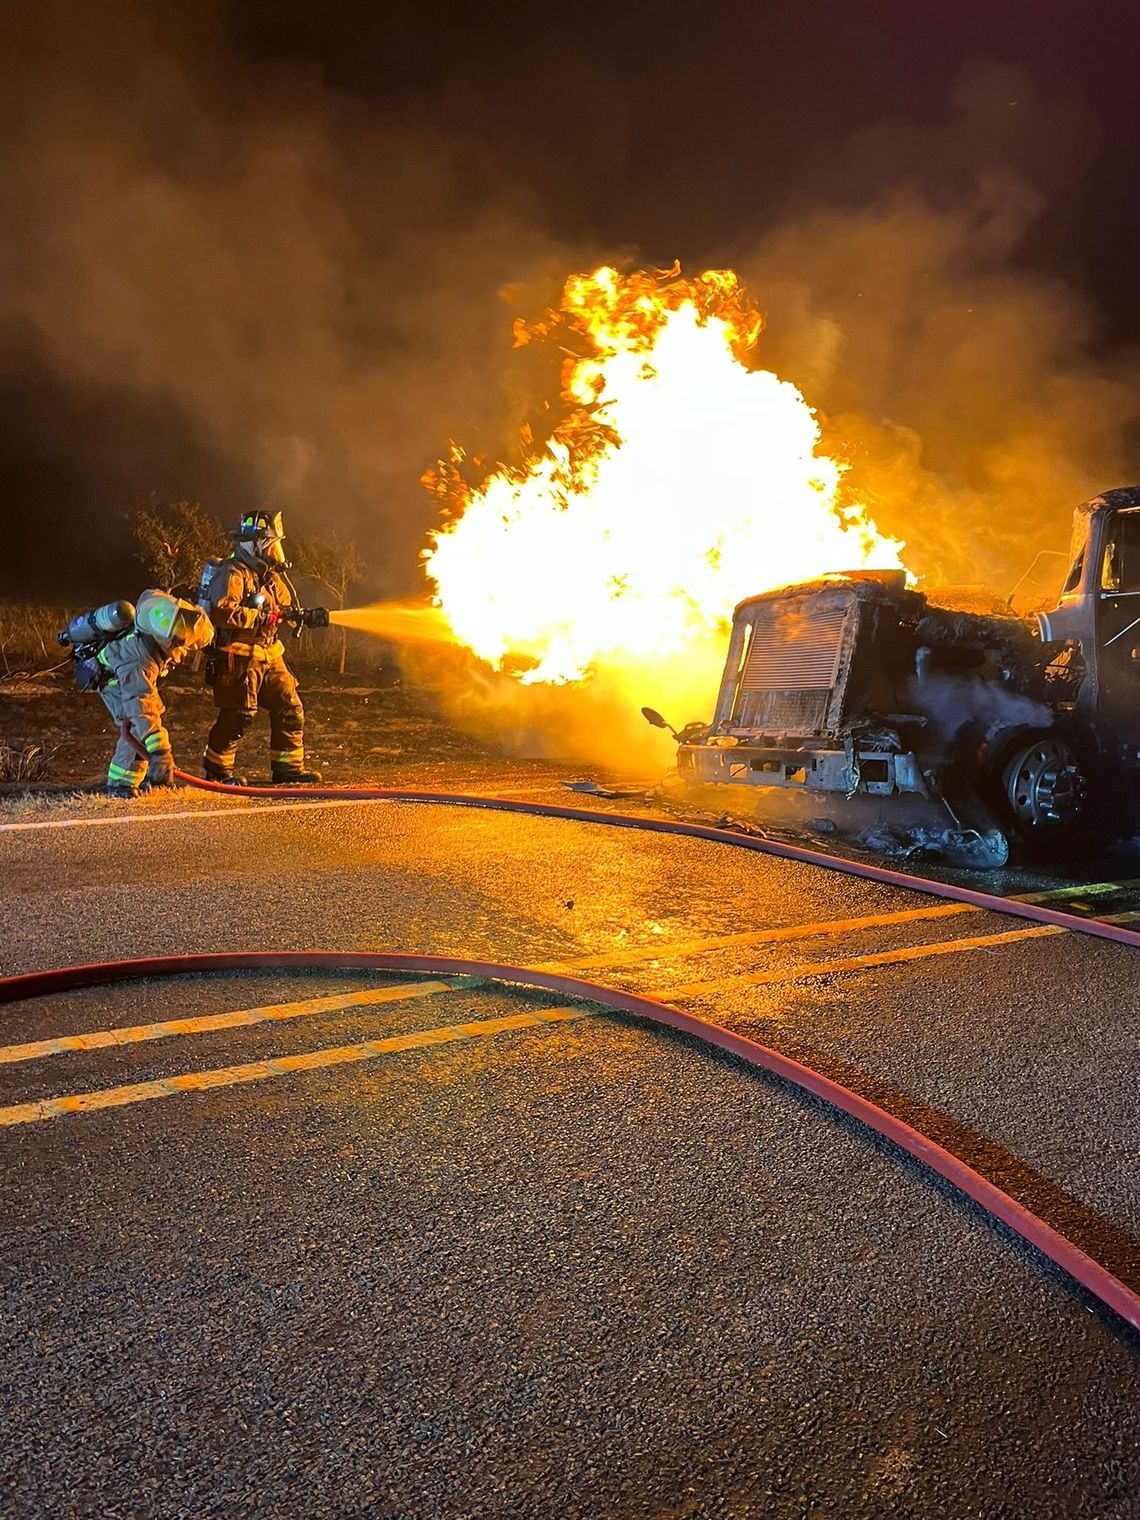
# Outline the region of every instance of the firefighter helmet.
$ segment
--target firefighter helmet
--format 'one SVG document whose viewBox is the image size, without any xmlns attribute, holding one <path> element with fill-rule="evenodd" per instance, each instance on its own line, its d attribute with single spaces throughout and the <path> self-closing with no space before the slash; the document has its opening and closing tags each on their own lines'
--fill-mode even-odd
<svg viewBox="0 0 1140 1520">
<path fill-rule="evenodd" d="M 258 558 L 268 562 L 284 563 L 284 552 L 280 546 L 285 534 L 280 511 L 272 513 L 261 510 L 251 510 L 244 513 L 234 536 L 239 543 L 247 545 Z"/>
<path fill-rule="evenodd" d="M 141 594 L 137 605 L 135 623 L 137 628 L 157 641 L 169 653 L 205 648 L 213 638 L 213 627 L 209 619 L 201 609 L 166 592 L 149 588 Z"/>
</svg>

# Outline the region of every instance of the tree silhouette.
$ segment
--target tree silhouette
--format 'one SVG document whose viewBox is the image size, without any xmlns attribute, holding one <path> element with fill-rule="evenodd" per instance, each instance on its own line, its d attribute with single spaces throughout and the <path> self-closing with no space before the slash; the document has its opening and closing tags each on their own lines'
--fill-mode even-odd
<svg viewBox="0 0 1140 1520">
<path fill-rule="evenodd" d="M 350 588 L 367 567 L 353 540 L 343 539 L 337 534 L 291 539 L 289 544 L 291 561 L 298 574 L 316 582 L 328 593 L 332 605 L 339 610 L 344 607 Z M 347 629 L 341 625 L 339 629 L 339 674 L 345 674 L 347 650 Z"/>
<path fill-rule="evenodd" d="M 195 599 L 204 560 L 224 556 L 229 550 L 228 540 L 220 522 L 195 502 L 179 501 L 170 503 L 153 503 L 130 514 L 130 523 L 137 547 L 136 556 L 143 564 L 156 587 Z"/>
</svg>

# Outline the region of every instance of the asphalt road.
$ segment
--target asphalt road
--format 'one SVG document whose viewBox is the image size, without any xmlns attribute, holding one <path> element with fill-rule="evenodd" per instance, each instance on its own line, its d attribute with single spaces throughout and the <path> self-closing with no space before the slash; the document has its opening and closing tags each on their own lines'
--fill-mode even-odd
<svg viewBox="0 0 1140 1520">
<path fill-rule="evenodd" d="M 822 1106 L 682 1040 L 537 994 L 386 977 L 246 976 L 98 988 L 0 1010 L 2 1514 L 55 1515 L 958 1517 L 1113 1520 L 1140 1514 L 1140 1341 L 1018 1241 L 909 1162 Z M 196 799 L 182 818 L 138 808 L 139 821 L 0 831 L 0 866 L 9 900 L 3 971 L 139 954 L 261 947 L 402 949 L 547 965 L 675 999 L 827 1070 L 935 1133 L 1138 1286 L 1140 1282 L 1140 988 L 1131 951 L 712 844 L 510 816 L 386 804 L 261 808 Z M 364 1040 L 383 1045 L 360 1060 L 328 1056 Z"/>
</svg>

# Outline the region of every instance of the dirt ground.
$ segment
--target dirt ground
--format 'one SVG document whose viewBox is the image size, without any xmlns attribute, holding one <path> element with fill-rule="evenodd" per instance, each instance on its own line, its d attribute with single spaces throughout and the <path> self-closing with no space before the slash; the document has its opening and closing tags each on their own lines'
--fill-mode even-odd
<svg viewBox="0 0 1140 1520">
<path fill-rule="evenodd" d="M 306 713 L 307 759 L 331 785 L 426 785 L 438 777 L 493 778 L 507 768 L 515 779 L 528 773 L 582 775 L 581 765 L 506 756 L 492 746 L 460 733 L 431 707 L 430 701 L 397 681 L 386 684 L 323 674 L 307 679 L 302 671 L 299 676 Z M 97 696 L 78 692 L 67 669 L 57 675 L 0 683 L 0 742 L 16 755 L 33 745 L 43 745 L 47 762 L 31 789 L 49 791 L 101 786 L 115 741 L 114 725 Z M 198 678 L 190 676 L 164 683 L 167 719 L 177 764 L 191 773 L 200 773 L 202 749 L 215 712 L 211 697 Z M 269 779 L 268 716 L 262 714 L 240 750 L 240 767 L 252 782 Z M 9 773 L 0 783 L 0 796 L 28 791 L 30 785 Z"/>
<path fill-rule="evenodd" d="M 680 791 L 672 765 L 625 772 L 582 758 L 524 752 L 461 732 L 435 704 L 430 693 L 394 671 L 344 675 L 297 671 L 306 710 L 307 759 L 330 787 L 373 786 L 513 796 L 628 811 L 665 809 L 704 824 L 731 820 L 832 853 L 870 852 L 870 859 L 906 856 L 904 835 L 893 849 L 881 829 L 900 821 L 885 804 L 875 843 L 858 834 L 867 819 L 842 815 L 834 822 L 819 799 Z M 0 680 L 0 809 L 7 821 L 57 813 L 86 816 L 121 805 L 104 797 L 105 768 L 116 743 L 115 728 L 98 696 L 78 692 L 67 668 L 55 674 Z M 202 750 L 215 714 L 211 694 L 194 673 L 180 673 L 162 686 L 176 763 L 192 775 L 202 774 Z M 1075 851 L 1064 860 L 1021 860 L 991 878 L 995 891 L 1036 888 L 1072 875 L 1079 879 L 1111 869 L 1102 851 Z M 270 781 L 268 714 L 261 714 L 239 752 L 239 768 L 253 786 Z M 182 788 L 174 793 L 159 791 L 135 804 L 162 811 L 172 807 L 219 806 L 219 796 Z M 15 776 L 10 762 L 31 746 L 43 746 L 47 764 L 32 778 Z M 921 853 L 924 872 L 953 876 L 964 861 Z M 1125 870 L 1122 851 L 1134 862 L 1136 842 L 1113 851 L 1113 873 Z M 612 798 L 575 796 L 584 783 L 601 785 Z"/>
</svg>

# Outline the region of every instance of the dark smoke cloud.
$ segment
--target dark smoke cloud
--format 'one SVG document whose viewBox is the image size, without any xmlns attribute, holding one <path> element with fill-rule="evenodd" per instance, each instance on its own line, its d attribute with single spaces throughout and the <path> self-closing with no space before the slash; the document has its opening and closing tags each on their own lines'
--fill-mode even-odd
<svg viewBox="0 0 1140 1520">
<path fill-rule="evenodd" d="M 314 69 L 240 52 L 224 6 L 49 0 L 7 18 L 0 77 L 4 151 L 0 160 L 0 477 L 8 529 L 0 594 L 56 599 L 121 595 L 132 571 L 123 511 L 146 498 L 195 497 L 226 519 L 253 500 L 285 509 L 296 531 L 334 526 L 357 537 L 373 566 L 372 594 L 405 594 L 419 587 L 418 554 L 436 512 L 418 477 L 451 437 L 488 456 L 509 457 L 514 426 L 534 405 L 536 376 L 509 351 L 511 317 L 541 310 L 568 272 L 620 251 L 549 232 L 550 212 L 518 185 L 508 145 L 463 130 L 452 81 L 443 131 L 427 94 L 388 108 L 331 92 Z M 770 317 L 760 361 L 800 384 L 822 415 L 828 448 L 850 461 L 849 488 L 869 501 L 883 528 L 909 540 L 914 566 L 939 578 L 1011 585 L 1038 547 L 1062 548 L 1073 501 L 1136 475 L 1137 364 L 1109 351 L 1080 295 L 1040 269 L 1065 266 L 1065 209 L 1098 143 L 1083 103 L 1006 69 L 967 70 L 941 124 L 890 123 L 789 155 L 779 143 L 760 143 L 757 159 L 782 153 L 785 211 L 706 259 L 737 264 Z M 585 111 L 621 164 L 622 121 Z M 644 263 L 668 264 L 675 249 L 640 248 Z M 545 180 L 574 169 L 573 141 Z M 44 555 L 44 526 L 60 551 Z"/>
<path fill-rule="evenodd" d="M 1016 71 L 988 66 L 967 71 L 945 124 L 920 128 L 897 122 L 860 135 L 817 171 L 821 200 L 800 203 L 738 261 L 770 317 L 761 360 L 797 383 L 820 412 L 826 449 L 849 464 L 848 491 L 869 505 L 881 528 L 908 541 L 907 563 L 936 582 L 982 583 L 1008 591 L 1040 550 L 1065 550 L 1072 506 L 1098 491 L 1140 475 L 1140 358 L 1117 350 L 1078 290 L 1034 265 L 1056 251 L 1057 215 L 1096 145 L 1096 133 L 1078 100 L 1041 89 Z M 1060 579 L 1060 560 L 1051 558 L 1025 589 L 1045 597 Z"/>
<path fill-rule="evenodd" d="M 474 147 L 335 98 L 297 68 L 237 61 L 218 12 L 104 1 L 86 9 L 56 0 L 13 23 L 2 80 L 7 149 L 0 169 L 0 473 L 10 522 L 0 589 L 6 595 L 117 595 L 127 555 L 123 511 L 148 498 L 196 497 L 227 520 L 252 500 L 284 508 L 297 531 L 335 526 L 356 536 L 371 562 L 376 593 L 410 589 L 432 505 L 417 480 L 452 434 L 503 449 L 499 376 L 508 353 L 511 312 L 494 294 L 507 281 L 541 299 L 576 255 L 551 241 Z M 35 525 L 47 520 L 60 547 L 49 562 Z"/>
</svg>

